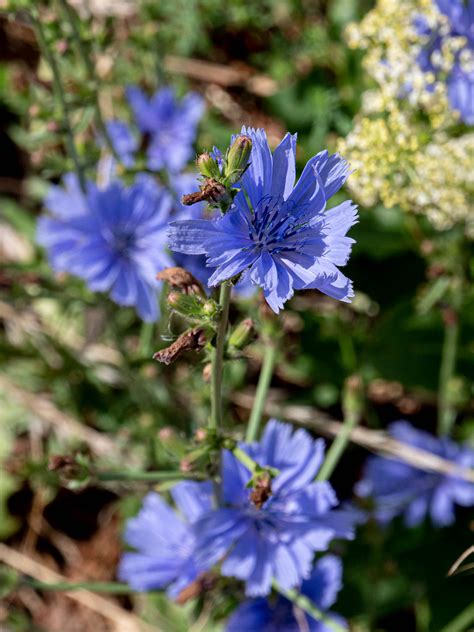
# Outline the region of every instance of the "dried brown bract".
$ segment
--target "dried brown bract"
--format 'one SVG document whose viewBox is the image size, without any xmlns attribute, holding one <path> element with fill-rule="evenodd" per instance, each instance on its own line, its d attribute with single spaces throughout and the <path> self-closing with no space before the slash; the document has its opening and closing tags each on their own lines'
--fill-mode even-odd
<svg viewBox="0 0 474 632">
<path fill-rule="evenodd" d="M 184 333 L 168 347 L 155 353 L 153 359 L 166 365 L 168 365 L 175 361 L 181 354 L 187 351 L 199 351 L 206 345 L 206 337 L 204 329 L 198 327 Z"/>
<path fill-rule="evenodd" d="M 258 479 L 250 495 L 250 499 L 259 510 L 265 503 L 272 494 L 271 485 L 271 476 L 267 473 L 263 473 Z"/>
<path fill-rule="evenodd" d="M 193 582 L 184 588 L 179 594 L 175 601 L 177 604 L 182 605 L 188 601 L 208 592 L 214 587 L 216 580 L 215 575 L 209 572 L 202 574 Z"/>
<path fill-rule="evenodd" d="M 199 191 L 182 196 L 181 200 L 183 205 L 189 206 L 202 201 L 207 201 L 213 203 L 217 203 L 227 197 L 228 193 L 224 185 L 211 178 L 205 180 L 201 186 Z"/>
<path fill-rule="evenodd" d="M 204 296 L 205 294 L 201 284 L 192 274 L 185 269 L 180 267 L 169 267 L 159 272 L 156 276 L 157 279 L 169 283 L 174 288 L 180 289 L 186 294 L 195 294 Z"/>
</svg>

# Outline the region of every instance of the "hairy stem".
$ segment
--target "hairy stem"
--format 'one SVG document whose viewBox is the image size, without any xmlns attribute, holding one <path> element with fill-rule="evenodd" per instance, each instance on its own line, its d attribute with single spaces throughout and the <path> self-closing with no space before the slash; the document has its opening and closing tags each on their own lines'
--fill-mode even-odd
<svg viewBox="0 0 474 632">
<path fill-rule="evenodd" d="M 456 418 L 456 410 L 453 404 L 451 394 L 451 385 L 455 370 L 459 336 L 459 309 L 461 301 L 460 290 L 455 295 L 453 308 L 450 314 L 446 313 L 444 319 L 444 338 L 442 350 L 439 378 L 438 397 L 438 435 L 449 435 Z"/>
<path fill-rule="evenodd" d="M 93 100 L 95 119 L 97 127 L 102 137 L 108 148 L 116 159 L 119 160 L 119 156 L 117 154 L 103 119 L 99 101 L 99 97 L 98 82 L 95 73 L 95 69 L 86 46 L 81 36 L 79 25 L 80 19 L 75 11 L 66 0 L 58 0 L 61 6 L 71 27 L 72 36 L 77 48 L 78 52 L 84 63 L 88 77 L 93 93 Z"/>
<path fill-rule="evenodd" d="M 116 582 L 96 582 L 92 581 L 72 582 L 44 582 L 39 580 L 27 578 L 24 583 L 30 587 L 45 591 L 58 591 L 85 590 L 98 593 L 121 594 L 129 594 L 135 591 L 127 584 L 124 584 Z"/>
<path fill-rule="evenodd" d="M 205 474 L 194 472 L 166 471 L 103 471 L 95 473 L 95 478 L 100 481 L 107 482 L 114 481 L 159 482 L 185 480 L 203 480 L 207 478 Z"/>
<path fill-rule="evenodd" d="M 66 143 L 68 152 L 73 162 L 80 184 L 82 190 L 85 191 L 85 179 L 82 167 L 77 152 L 74 139 L 74 135 L 70 121 L 69 113 L 69 109 L 63 87 L 58 64 L 54 56 L 49 48 L 37 9 L 34 6 L 31 10 L 31 17 L 36 30 L 38 42 L 41 52 L 51 69 L 53 77 L 53 86 L 62 111 L 63 124 L 66 132 Z"/>
<path fill-rule="evenodd" d="M 348 629 L 322 611 L 307 597 L 294 589 L 287 590 L 282 588 L 275 582 L 273 582 L 273 588 L 278 592 L 289 600 L 306 613 L 318 621 L 320 621 L 325 624 L 325 626 L 334 632 L 343 632 Z"/>
<path fill-rule="evenodd" d="M 209 421 L 209 429 L 215 432 L 222 424 L 223 409 L 222 398 L 222 380 L 224 361 L 225 338 L 227 329 L 231 290 L 232 286 L 230 282 L 225 281 L 221 286 L 219 303 L 221 309 L 218 322 L 215 346 L 212 351 L 211 362 L 212 366 L 211 375 L 211 413 Z"/>
<path fill-rule="evenodd" d="M 274 342 L 270 341 L 265 346 L 265 351 L 257 388 L 247 428 L 246 437 L 246 442 L 250 443 L 256 440 L 258 433 L 271 380 L 277 355 L 277 348 Z"/>
</svg>

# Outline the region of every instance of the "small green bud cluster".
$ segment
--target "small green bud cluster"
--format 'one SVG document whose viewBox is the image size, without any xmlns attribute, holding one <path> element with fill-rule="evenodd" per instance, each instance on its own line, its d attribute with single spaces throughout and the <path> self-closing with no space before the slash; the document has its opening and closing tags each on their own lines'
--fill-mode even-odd
<svg viewBox="0 0 474 632">
<path fill-rule="evenodd" d="M 218 206 L 223 213 L 229 208 L 239 189 L 234 187 L 239 181 L 248 167 L 252 146 L 252 141 L 248 136 L 239 135 L 228 149 L 221 161 L 207 152 L 199 155 L 196 162 L 201 176 L 202 183 L 198 192 L 184 195 L 182 201 L 184 205 L 190 205 L 206 200 L 210 206 Z"/>
</svg>

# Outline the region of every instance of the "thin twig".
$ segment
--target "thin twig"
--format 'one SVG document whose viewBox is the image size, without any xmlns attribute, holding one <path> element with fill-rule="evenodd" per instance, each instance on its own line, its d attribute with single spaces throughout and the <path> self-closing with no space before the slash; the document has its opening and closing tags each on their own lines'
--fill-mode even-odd
<svg viewBox="0 0 474 632">
<path fill-rule="evenodd" d="M 90 591 L 82 589 L 63 593 L 68 597 L 113 622 L 117 631 L 124 632 L 160 632 L 159 628 L 147 624 L 134 615 L 126 611 L 111 601 Z M 41 582 L 52 583 L 63 583 L 68 581 L 66 577 L 47 567 L 35 560 L 0 542 L 0 561 L 19 572 Z"/>
<path fill-rule="evenodd" d="M 391 438 L 387 433 L 357 426 L 350 432 L 350 440 L 355 443 L 371 451 L 399 459 L 419 469 L 458 477 L 474 483 L 474 470 L 459 466 L 430 452 L 413 447 Z M 284 406 L 268 402 L 265 408 L 265 413 L 270 417 L 274 416 L 307 427 L 324 436 L 332 438 L 338 436 L 342 428 L 342 423 L 311 407 L 295 405 Z M 234 393 L 233 400 L 236 404 L 250 410 L 253 400 L 253 395 L 246 393 Z"/>
<path fill-rule="evenodd" d="M 194 79 L 227 87 L 234 86 L 242 86 L 249 92 L 257 95 L 266 97 L 276 93 L 279 89 L 278 83 L 270 77 L 256 73 L 252 69 L 244 70 L 210 62 L 196 59 L 192 59 L 169 55 L 164 57 L 164 67 L 167 72 L 184 75 Z"/>
<path fill-rule="evenodd" d="M 461 554 L 458 558 L 452 565 L 449 570 L 447 574 L 447 576 L 451 576 L 451 575 L 455 574 L 459 567 L 465 559 L 466 559 L 472 554 L 474 554 L 474 545 L 472 545 Z"/>
</svg>

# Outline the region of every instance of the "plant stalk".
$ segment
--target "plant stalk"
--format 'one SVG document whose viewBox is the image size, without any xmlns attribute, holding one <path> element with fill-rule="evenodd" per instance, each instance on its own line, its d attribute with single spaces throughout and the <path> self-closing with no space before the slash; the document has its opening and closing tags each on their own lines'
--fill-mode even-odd
<svg viewBox="0 0 474 632">
<path fill-rule="evenodd" d="M 211 412 L 209 422 L 209 429 L 215 432 L 221 427 L 223 415 L 222 390 L 222 382 L 224 363 L 224 355 L 226 331 L 227 330 L 230 300 L 232 286 L 230 282 L 224 281 L 220 288 L 220 296 L 219 303 L 221 311 L 220 310 L 216 336 L 216 344 L 212 351 L 211 360 Z"/>
<path fill-rule="evenodd" d="M 272 377 L 277 355 L 277 349 L 276 345 L 273 341 L 269 341 L 265 346 L 264 356 L 258 383 L 246 433 L 246 442 L 250 443 L 256 440 L 258 435 L 260 425 L 269 388 Z"/>
<path fill-rule="evenodd" d="M 456 418 L 456 409 L 452 402 L 451 393 L 451 383 L 455 372 L 459 335 L 459 321 L 458 310 L 453 311 L 453 318 L 445 318 L 444 331 L 444 338 L 442 350 L 439 378 L 438 399 L 438 435 L 445 436 L 449 435 Z"/>
<path fill-rule="evenodd" d="M 103 119 L 98 96 L 98 83 L 95 74 L 95 69 L 81 35 L 78 23 L 79 18 L 75 10 L 69 4 L 66 0 L 58 0 L 61 6 L 71 27 L 73 39 L 75 43 L 79 54 L 83 60 L 86 70 L 93 92 L 93 101 L 95 118 L 97 127 L 101 135 L 109 150 L 116 160 L 120 160 L 115 149 Z"/>
<path fill-rule="evenodd" d="M 73 162 L 79 181 L 82 191 L 86 189 L 84 173 L 77 152 L 74 139 L 74 135 L 70 121 L 69 114 L 69 109 L 63 88 L 59 68 L 55 58 L 49 48 L 37 9 L 33 7 L 31 11 L 31 17 L 36 30 L 39 46 L 42 54 L 47 61 L 51 69 L 53 77 L 53 84 L 55 92 L 61 107 L 63 119 L 63 124 L 66 131 L 66 143 L 69 154 Z"/>
<path fill-rule="evenodd" d="M 95 473 L 95 478 L 100 481 L 106 482 L 115 481 L 158 482 L 185 480 L 203 480 L 207 478 L 205 474 L 194 472 L 168 471 L 104 471 Z"/>
<path fill-rule="evenodd" d="M 322 622 L 328 628 L 334 632 L 344 632 L 348 629 L 343 626 L 318 608 L 309 598 L 294 589 L 287 590 L 282 588 L 275 582 L 273 582 L 273 587 L 274 589 L 316 620 Z"/>
</svg>

